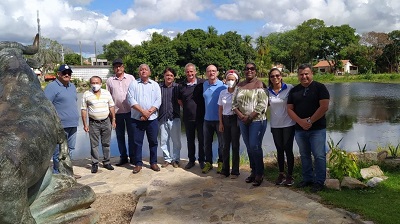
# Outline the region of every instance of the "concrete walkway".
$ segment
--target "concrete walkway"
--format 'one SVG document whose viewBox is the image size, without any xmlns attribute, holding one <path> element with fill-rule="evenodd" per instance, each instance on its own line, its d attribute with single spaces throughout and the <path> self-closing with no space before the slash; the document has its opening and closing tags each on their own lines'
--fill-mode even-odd
<svg viewBox="0 0 400 224">
<path fill-rule="evenodd" d="M 132 166 L 117 167 L 111 172 L 99 166 L 99 172 L 95 174 L 90 174 L 90 160 L 74 161 L 74 172 L 83 177 L 77 181 L 92 187 L 96 194 L 104 194 L 133 193 L 135 197 L 140 197 L 134 214 L 131 223 L 253 223 L 336 223 L 361 223 L 361 221 L 355 220 L 343 210 L 337 209 L 331 209 L 287 187 L 276 186 L 271 183 L 264 181 L 260 187 L 254 187 L 250 184 L 245 183 L 244 179 L 250 174 L 242 169 L 238 179 L 222 178 L 216 173 L 216 168 L 207 174 L 202 174 L 198 164 L 190 170 L 170 166 L 162 168 L 160 172 L 155 172 L 150 169 L 147 162 L 140 173 L 132 174 Z M 187 161 L 181 161 L 181 167 L 185 166 Z M 112 158 L 113 165 L 119 158 Z"/>
</svg>

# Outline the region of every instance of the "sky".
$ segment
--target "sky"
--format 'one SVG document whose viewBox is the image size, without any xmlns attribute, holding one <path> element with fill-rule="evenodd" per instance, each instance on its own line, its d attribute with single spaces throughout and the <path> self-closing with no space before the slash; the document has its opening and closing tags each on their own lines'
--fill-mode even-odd
<svg viewBox="0 0 400 224">
<path fill-rule="evenodd" d="M 38 31 L 37 15 L 39 11 L 41 36 L 55 40 L 59 43 L 86 57 L 93 56 L 102 52 L 104 44 L 108 44 L 115 40 L 125 40 L 134 46 L 148 39 L 154 31 L 172 38 L 178 33 L 182 33 L 189 29 L 199 29 L 206 30 L 210 26 L 215 27 L 219 35 L 232 30 L 241 35 L 249 35 L 255 38 L 274 32 L 282 32 L 293 29 L 304 21 L 314 18 L 323 20 L 326 26 L 347 24 L 356 29 L 356 33 L 360 34 L 372 31 L 389 33 L 394 30 L 400 30 L 400 0 L 251 0 L 0 0 L 0 41 L 17 41 L 24 44 L 31 44 L 35 35 Z"/>
</svg>

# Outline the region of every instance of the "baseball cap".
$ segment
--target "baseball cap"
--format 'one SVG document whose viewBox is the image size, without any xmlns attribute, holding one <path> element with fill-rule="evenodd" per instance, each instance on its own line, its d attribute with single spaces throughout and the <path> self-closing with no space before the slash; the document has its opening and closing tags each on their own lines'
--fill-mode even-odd
<svg viewBox="0 0 400 224">
<path fill-rule="evenodd" d="M 65 70 L 70 70 L 72 74 L 72 70 L 70 66 L 66 64 L 62 64 L 62 66 L 61 64 L 58 70 L 60 72 L 67 71 Z"/>
<path fill-rule="evenodd" d="M 122 59 L 118 58 L 119 59 L 115 59 L 112 63 L 113 66 L 117 64 L 123 64 L 123 63 Z"/>
</svg>

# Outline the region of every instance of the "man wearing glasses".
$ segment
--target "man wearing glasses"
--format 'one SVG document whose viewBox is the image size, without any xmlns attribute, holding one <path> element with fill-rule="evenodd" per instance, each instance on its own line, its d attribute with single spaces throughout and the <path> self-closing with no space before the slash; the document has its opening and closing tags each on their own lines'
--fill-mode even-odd
<svg viewBox="0 0 400 224">
<path fill-rule="evenodd" d="M 129 86 L 131 82 L 136 82 L 136 81 L 133 75 L 124 72 L 124 67 L 122 59 L 119 58 L 114 60 L 112 64 L 115 75 L 107 79 L 106 84 L 106 89 L 110 92 L 115 103 L 116 122 L 116 126 L 115 130 L 117 139 L 118 146 L 120 154 L 120 159 L 116 166 L 121 166 L 129 162 L 132 164 L 134 164 L 135 153 L 134 152 L 133 132 L 131 124 L 131 109 L 126 98 L 127 91 Z M 128 147 L 126 146 L 125 133 L 126 129 L 128 136 Z M 130 161 L 127 160 L 129 155 Z"/>
<path fill-rule="evenodd" d="M 60 119 L 66 135 L 67 142 L 70 158 L 72 156 L 72 152 L 75 148 L 77 128 L 79 120 L 79 114 L 77 106 L 77 93 L 76 88 L 72 82 L 70 82 L 72 73 L 72 70 L 70 66 L 66 64 L 64 64 L 59 67 L 56 80 L 48 84 L 44 90 L 45 95 L 47 99 L 51 101 L 55 108 Z M 53 154 L 53 173 L 59 173 L 59 161 L 58 157 L 59 153 L 59 145 L 57 145 L 55 150 Z M 75 174 L 75 178 L 79 178 L 81 177 Z"/>
<path fill-rule="evenodd" d="M 298 186 L 303 187 L 312 186 L 311 192 L 315 192 L 323 190 L 326 177 L 326 152 L 325 148 L 326 136 L 326 121 L 325 114 L 328 109 L 330 96 L 328 91 L 324 84 L 314 81 L 313 78 L 312 67 L 308 64 L 299 65 L 298 72 L 298 77 L 300 84 L 294 87 L 290 92 L 288 98 L 288 115 L 296 122 L 295 129 L 295 138 L 298 145 L 301 158 L 302 168 L 302 177 L 303 179 Z M 314 169 L 313 166 L 313 161 L 311 157 L 311 153 L 314 158 Z"/>
</svg>

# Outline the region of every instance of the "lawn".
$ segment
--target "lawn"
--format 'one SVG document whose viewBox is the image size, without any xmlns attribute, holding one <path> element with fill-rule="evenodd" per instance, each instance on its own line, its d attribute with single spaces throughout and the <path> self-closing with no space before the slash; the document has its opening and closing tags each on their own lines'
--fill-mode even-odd
<svg viewBox="0 0 400 224">
<path fill-rule="evenodd" d="M 321 203 L 345 209 L 348 211 L 361 215 L 362 219 L 372 221 L 378 224 L 391 224 L 400 223 L 400 167 L 391 167 L 384 164 L 380 164 L 381 169 L 383 170 L 388 179 L 382 182 L 376 188 L 368 188 L 360 190 L 354 190 L 342 188 L 341 191 L 326 189 L 323 191 L 317 193 L 321 198 Z M 278 174 L 278 170 L 276 166 L 270 166 L 266 168 L 265 175 L 268 181 L 274 182 Z M 295 182 L 298 183 L 301 181 L 301 166 L 297 164 L 294 170 L 294 174 Z M 301 190 L 311 194 L 309 189 L 295 189 L 297 190 Z"/>
</svg>

